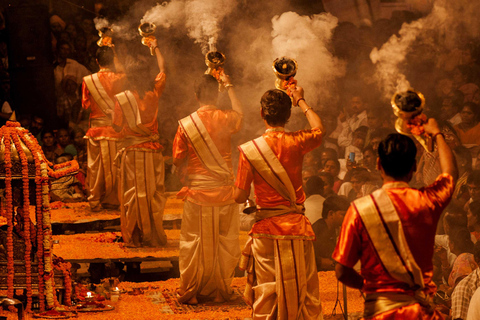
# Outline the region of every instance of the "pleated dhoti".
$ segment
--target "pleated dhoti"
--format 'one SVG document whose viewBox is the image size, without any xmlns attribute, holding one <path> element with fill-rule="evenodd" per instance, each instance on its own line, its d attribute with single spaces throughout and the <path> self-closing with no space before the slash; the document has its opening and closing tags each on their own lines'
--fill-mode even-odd
<svg viewBox="0 0 480 320">
<path fill-rule="evenodd" d="M 304 240 L 294 240 L 259 238 L 252 238 L 251 243 L 251 253 L 253 257 L 253 275 L 250 271 L 249 279 L 254 283 L 250 288 L 247 284 L 246 295 L 246 300 L 252 304 L 253 314 L 253 319 L 276 319 L 280 320 L 323 319 L 323 315 L 319 293 L 319 284 L 312 241 Z"/>
<path fill-rule="evenodd" d="M 166 201 L 164 182 L 164 162 L 162 152 L 155 150 L 144 150 L 128 149 L 122 154 L 120 166 L 121 170 L 119 194 L 121 211 L 121 229 L 124 242 L 126 246 L 160 246 L 167 244 L 167 238 L 163 228 L 163 214 Z"/>
<path fill-rule="evenodd" d="M 183 303 L 198 296 L 210 297 L 214 298 L 220 296 L 225 300 L 229 300 L 233 292 L 230 286 L 240 255 L 239 240 L 239 224 L 238 205 L 234 203 L 229 205 L 213 207 L 198 205 L 187 200 L 184 204 L 180 241 L 179 267 L 180 271 L 180 286 L 177 292 L 179 302 Z"/>
<path fill-rule="evenodd" d="M 94 140 L 89 137 L 87 144 L 87 169 L 86 182 L 88 193 L 88 199 L 91 208 L 97 208 L 101 205 L 107 208 L 115 207 L 119 205 L 118 197 L 117 176 L 117 168 L 114 161 L 118 150 L 118 142 L 114 140 Z"/>
</svg>

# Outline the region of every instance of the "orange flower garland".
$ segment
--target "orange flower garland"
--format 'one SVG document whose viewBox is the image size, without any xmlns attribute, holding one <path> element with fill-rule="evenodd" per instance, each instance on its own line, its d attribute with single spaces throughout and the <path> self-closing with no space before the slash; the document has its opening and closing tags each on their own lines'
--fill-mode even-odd
<svg viewBox="0 0 480 320">
<path fill-rule="evenodd" d="M 29 199 L 29 185 L 28 162 L 25 152 L 21 146 L 20 140 L 16 134 L 11 134 L 12 139 L 15 145 L 22 164 L 23 195 L 23 237 L 25 241 L 25 259 L 26 281 L 27 299 L 26 312 L 30 312 L 32 301 L 32 288 L 31 265 L 31 254 L 32 244 L 30 238 L 30 221 L 29 208 L 30 204 Z"/>
<path fill-rule="evenodd" d="M 72 283 L 71 278 L 71 264 L 60 257 L 55 257 L 54 262 L 54 268 L 61 271 L 64 277 L 65 292 L 65 296 L 64 301 L 66 306 L 71 306 Z"/>
<path fill-rule="evenodd" d="M 12 146 L 17 151 L 22 167 L 22 176 L 23 198 L 22 215 L 24 227 L 22 234 L 25 244 L 25 255 L 27 298 L 27 306 L 26 310 L 30 311 L 32 299 L 31 257 L 32 241 L 36 240 L 37 250 L 40 311 L 45 311 L 45 299 L 49 308 L 53 308 L 55 304 L 54 289 L 55 288 L 51 240 L 52 234 L 50 217 L 49 194 L 49 176 L 57 178 L 74 173 L 79 170 L 78 162 L 74 161 L 55 166 L 46 159 L 41 148 L 32 135 L 17 122 L 9 120 L 6 125 L 0 129 L 0 140 L 3 135 L 3 143 L 5 147 L 4 157 L 5 175 L 5 205 L 0 208 L 7 220 L 7 296 L 13 299 L 14 291 L 14 277 L 13 232 L 13 215 L 12 164 Z M 30 234 L 36 230 L 30 219 L 29 206 L 29 171 L 27 154 L 23 147 L 22 141 L 32 154 L 35 166 L 36 202 L 36 212 L 37 234 Z M 68 305 L 71 298 L 71 282 L 69 264 L 63 264 L 61 268 L 64 275 L 66 290 L 66 300 Z"/>
<path fill-rule="evenodd" d="M 4 138 L 5 152 L 4 156 L 5 164 L 5 189 L 6 206 L 7 228 L 7 298 L 13 298 L 14 294 L 14 266 L 13 243 L 13 194 L 11 182 L 12 182 L 12 175 L 11 168 L 12 170 L 11 155 L 11 146 L 10 135 L 8 131 L 5 133 L 8 135 Z"/>
</svg>

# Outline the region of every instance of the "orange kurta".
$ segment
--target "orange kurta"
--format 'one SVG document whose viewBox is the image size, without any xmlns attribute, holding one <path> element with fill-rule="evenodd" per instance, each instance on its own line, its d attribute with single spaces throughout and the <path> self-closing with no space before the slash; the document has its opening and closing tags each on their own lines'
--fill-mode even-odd
<svg viewBox="0 0 480 320">
<path fill-rule="evenodd" d="M 474 144 L 479 145 L 480 143 L 480 123 L 479 123 L 472 128 L 466 131 L 462 130 L 460 125 L 457 125 L 454 127 L 462 144 Z"/>
<path fill-rule="evenodd" d="M 277 157 L 289 176 L 296 193 L 297 204 L 300 205 L 304 203 L 305 199 L 305 194 L 302 187 L 302 165 L 304 155 L 320 145 L 322 140 L 322 131 L 317 128 L 310 130 L 304 130 L 295 132 L 273 131 L 265 133 L 263 136 L 269 146 Z M 256 201 L 257 205 L 263 208 L 269 208 L 281 205 L 290 206 L 289 201 L 285 199 L 260 176 L 253 168 L 244 154 L 240 153 L 236 184 L 239 189 L 245 190 L 249 190 L 252 182 L 254 183 Z M 315 237 L 310 224 L 304 216 L 292 213 L 292 214 L 283 215 L 264 219 L 256 223 L 253 227 L 251 233 L 255 238 L 255 235 L 300 236 Z"/>
<path fill-rule="evenodd" d="M 138 106 L 142 124 L 144 126 L 151 132 L 151 135 L 158 135 L 158 122 L 157 118 L 158 112 L 158 102 L 165 88 L 166 81 L 166 77 L 165 73 L 159 73 L 155 79 L 154 91 L 147 91 L 142 99 L 136 91 L 132 91 Z M 113 124 L 123 129 L 120 132 L 123 137 L 144 137 L 144 135 L 134 132 L 128 125 L 125 119 L 121 108 L 118 101 L 115 99 L 115 111 L 113 119 Z M 144 142 L 130 147 L 159 150 L 163 149 L 159 142 Z"/>
<path fill-rule="evenodd" d="M 124 73 L 104 72 L 97 72 L 98 76 L 101 83 L 110 98 L 114 101 L 114 96 L 124 90 L 124 88 L 126 81 L 126 76 Z M 107 116 L 102 111 L 95 100 L 93 98 L 88 88 L 84 82 L 82 86 L 82 107 L 87 110 L 90 110 L 90 120 L 102 118 Z M 102 139 L 117 140 L 121 138 L 121 134 L 117 132 L 110 126 L 101 126 L 88 129 L 86 136 L 96 140 L 97 139 Z"/>
<path fill-rule="evenodd" d="M 230 169 L 232 170 L 231 136 L 235 133 L 239 131 L 242 121 L 242 115 L 234 110 L 219 110 L 212 106 L 203 106 L 196 111 L 207 130 L 215 145 Z M 181 127 L 179 127 L 176 134 L 173 144 L 173 157 L 175 165 L 183 170 L 184 178 L 189 175 L 200 175 L 210 177 L 213 181 L 218 180 L 218 177 L 213 175 L 208 169 L 204 167 L 185 135 Z M 234 202 L 234 187 L 229 185 L 209 189 L 193 190 L 187 185 L 176 195 L 199 205 L 214 206 L 221 206 Z"/>
<path fill-rule="evenodd" d="M 407 183 L 399 182 L 388 183 L 384 186 L 388 195 L 397 211 L 402 224 L 405 237 L 411 252 L 416 262 L 422 271 L 425 287 L 425 294 L 432 295 L 436 290 L 435 284 L 432 282 L 433 268 L 432 260 L 434 248 L 434 238 L 438 221 L 444 209 L 448 204 L 453 193 L 455 184 L 451 175 L 441 174 L 432 185 L 418 190 L 409 188 Z M 363 292 L 367 294 L 374 293 L 388 292 L 405 294 L 413 296 L 414 290 L 409 285 L 394 278 L 386 271 L 380 260 L 358 213 L 352 204 L 348 210 L 343 223 L 339 239 L 333 257 L 337 262 L 347 267 L 353 268 L 359 259 L 361 263 L 361 274 L 364 278 Z M 392 319 L 397 314 L 411 315 L 411 319 L 423 319 L 418 312 L 423 312 L 418 303 L 381 314 L 374 319 Z M 433 318 L 438 317 L 434 313 Z"/>
</svg>

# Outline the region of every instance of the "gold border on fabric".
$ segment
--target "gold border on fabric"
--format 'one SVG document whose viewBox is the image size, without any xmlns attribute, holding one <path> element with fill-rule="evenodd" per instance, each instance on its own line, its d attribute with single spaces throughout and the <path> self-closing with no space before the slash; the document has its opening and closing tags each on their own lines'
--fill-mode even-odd
<svg viewBox="0 0 480 320">
<path fill-rule="evenodd" d="M 101 83 L 97 73 L 90 75 L 86 76 L 83 78 L 86 85 L 90 93 L 97 104 L 101 110 L 105 115 L 109 115 L 109 110 L 114 110 L 114 103 L 112 99 L 108 95 L 105 89 Z"/>
<path fill-rule="evenodd" d="M 109 126 L 112 126 L 112 120 L 106 117 L 102 117 L 100 118 L 96 118 L 90 119 L 90 127 L 93 128 Z"/>
<path fill-rule="evenodd" d="M 179 123 L 197 155 L 205 167 L 215 175 L 220 177 L 225 180 L 233 180 L 233 174 L 229 168 L 225 160 L 220 153 L 215 145 L 203 123 L 196 112 L 180 120 Z"/>
<path fill-rule="evenodd" d="M 266 238 L 276 240 L 304 240 L 311 241 L 315 240 L 315 236 L 294 235 L 276 235 L 260 233 L 252 233 L 251 236 L 253 238 Z"/>
<path fill-rule="evenodd" d="M 128 127 L 135 133 L 144 135 L 148 136 L 152 133 L 149 129 L 142 124 L 139 108 L 136 100 L 134 95 L 128 90 L 115 95 L 116 99 L 118 101 L 127 122 Z"/>
<path fill-rule="evenodd" d="M 421 275 L 421 271 L 414 262 L 413 256 L 403 256 L 406 252 L 405 248 L 408 247 L 398 215 L 390 199 L 383 189 L 379 189 L 370 195 L 354 201 L 354 205 L 362 220 L 378 255 L 384 266 L 390 275 L 398 280 L 406 283 L 413 287 L 416 284 L 423 288 L 423 277 L 420 284 L 416 282 L 421 279 L 416 276 L 412 280 L 411 271 L 407 267 L 416 266 Z M 389 232 L 394 240 L 394 244 L 382 220 L 382 218 L 387 211 L 388 222 L 387 225 L 389 231 L 395 229 L 395 233 Z M 389 224 L 394 224 L 394 216 L 396 216 L 397 222 L 397 227 L 390 229 Z M 400 252 L 397 253 L 396 244 L 402 241 Z M 408 260 L 407 266 L 403 263 Z M 412 274 L 417 275 L 417 270 Z M 375 202 L 375 200 L 378 204 L 378 208 Z M 378 211 L 380 207 L 382 211 Z"/>
<path fill-rule="evenodd" d="M 282 283 L 283 287 L 284 299 L 285 307 L 287 311 L 287 319 L 298 319 L 298 314 L 299 298 L 298 296 L 299 290 L 297 282 L 295 258 L 292 241 L 275 241 L 275 245 L 277 252 L 277 258 L 279 261 L 280 271 L 282 275 Z M 281 295 L 277 298 L 281 299 Z"/>
<path fill-rule="evenodd" d="M 364 308 L 364 318 L 370 318 L 378 315 L 385 312 L 396 309 L 406 306 L 414 304 L 419 302 L 414 297 L 405 294 L 387 293 L 376 293 L 374 294 L 367 294 L 365 301 Z"/>
</svg>

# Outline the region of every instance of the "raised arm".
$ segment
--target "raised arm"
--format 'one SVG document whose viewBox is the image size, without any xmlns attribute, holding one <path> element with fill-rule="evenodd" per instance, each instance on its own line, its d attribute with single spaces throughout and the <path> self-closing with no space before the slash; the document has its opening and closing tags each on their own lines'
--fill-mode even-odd
<svg viewBox="0 0 480 320">
<path fill-rule="evenodd" d="M 157 60 L 157 62 L 159 69 L 160 73 L 164 73 L 165 71 L 165 61 L 163 56 L 161 53 L 159 47 L 158 49 L 158 44 L 156 38 L 149 43 L 149 44 L 151 48 L 154 48 L 155 55 Z"/>
<path fill-rule="evenodd" d="M 242 105 L 235 92 L 233 84 L 232 84 L 229 76 L 227 75 L 222 71 L 221 78 L 222 81 L 224 85 L 227 90 L 232 106 L 233 110 L 239 112 L 237 113 L 243 114 L 243 110 Z"/>
<path fill-rule="evenodd" d="M 430 135 L 434 141 L 433 142 L 437 144 L 437 148 L 439 155 L 440 166 L 443 173 L 448 173 L 456 180 L 458 176 L 458 173 L 455 158 L 453 153 L 449 146 L 448 146 L 436 120 L 431 117 L 423 126 L 426 133 Z"/>
<path fill-rule="evenodd" d="M 325 130 L 323 126 L 322 122 L 320 118 L 313 109 L 314 108 L 309 107 L 304 98 L 304 91 L 302 87 L 298 86 L 293 90 L 293 100 L 294 106 L 299 106 L 304 113 L 311 128 L 319 128 L 325 135 Z"/>
</svg>

